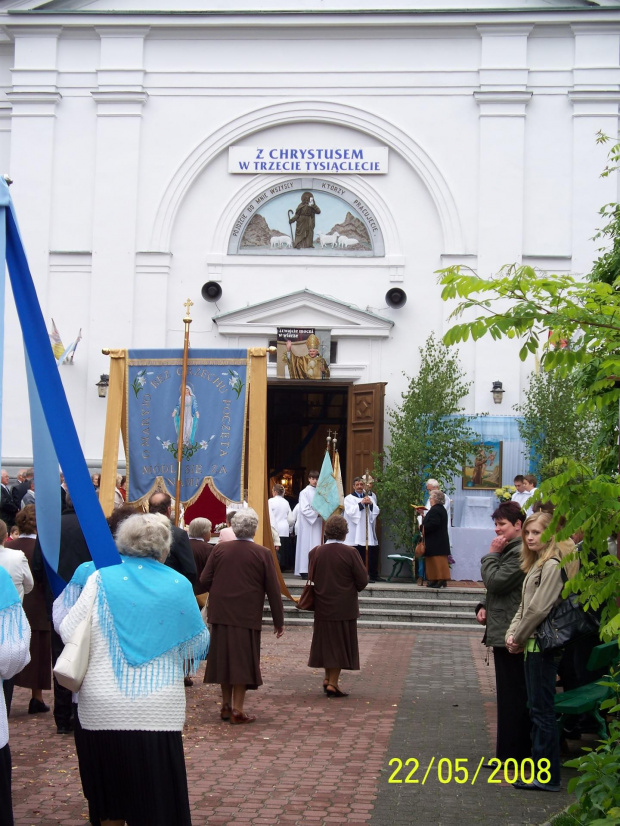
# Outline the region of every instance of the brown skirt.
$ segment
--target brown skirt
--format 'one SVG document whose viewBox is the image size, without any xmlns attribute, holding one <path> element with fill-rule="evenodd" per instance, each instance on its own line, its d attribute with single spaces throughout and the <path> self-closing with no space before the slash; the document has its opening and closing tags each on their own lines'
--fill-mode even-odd
<svg viewBox="0 0 620 826">
<path fill-rule="evenodd" d="M 426 579 L 429 581 L 437 581 L 450 580 L 451 578 L 450 569 L 447 556 L 438 556 L 428 557 L 424 557 L 425 563 Z"/>
<path fill-rule="evenodd" d="M 33 630 L 31 634 L 30 651 L 31 661 L 14 679 L 14 685 L 21 687 L 38 690 L 51 690 L 51 631 L 41 631 Z"/>
<path fill-rule="evenodd" d="M 360 666 L 356 619 L 340 621 L 324 621 L 315 619 L 308 666 L 314 668 L 338 668 L 350 670 L 359 670 Z"/>
<path fill-rule="evenodd" d="M 263 683 L 260 668 L 260 653 L 261 631 L 257 630 L 232 626 L 213 624 L 211 628 L 210 645 L 205 672 L 204 683 L 239 685 L 246 685 L 247 690 L 255 690 Z"/>
</svg>

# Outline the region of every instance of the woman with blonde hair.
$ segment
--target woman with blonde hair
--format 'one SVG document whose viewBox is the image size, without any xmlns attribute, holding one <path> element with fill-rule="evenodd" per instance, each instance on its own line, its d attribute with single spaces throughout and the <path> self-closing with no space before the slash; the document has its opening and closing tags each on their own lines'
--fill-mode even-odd
<svg viewBox="0 0 620 826">
<path fill-rule="evenodd" d="M 526 574 L 522 590 L 521 603 L 506 633 L 506 646 L 509 652 L 515 654 L 525 652 L 525 675 L 532 730 L 532 756 L 535 768 L 535 778 L 529 783 L 518 780 L 512 785 L 518 789 L 556 792 L 560 790 L 560 746 L 554 706 L 556 676 L 563 649 L 543 652 L 538 647 L 535 635 L 537 629 L 555 605 L 563 589 L 562 566 L 570 579 L 575 574 L 578 564 L 576 560 L 561 564 L 576 549 L 572 540 L 557 541 L 554 535 L 543 541 L 543 535 L 550 525 L 553 517 L 550 513 L 539 512 L 527 518 L 523 526 L 522 569 Z"/>
</svg>

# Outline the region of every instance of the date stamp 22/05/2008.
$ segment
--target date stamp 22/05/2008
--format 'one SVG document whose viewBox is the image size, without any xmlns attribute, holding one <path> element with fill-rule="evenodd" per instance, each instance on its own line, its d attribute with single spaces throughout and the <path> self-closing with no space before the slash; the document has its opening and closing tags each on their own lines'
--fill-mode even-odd
<svg viewBox="0 0 620 826">
<path fill-rule="evenodd" d="M 550 761 L 544 757 L 536 762 L 531 758 L 526 758 L 519 763 L 511 757 L 503 763 L 497 758 L 489 758 L 481 757 L 471 780 L 468 758 L 451 759 L 444 757 L 437 759 L 433 756 L 426 767 L 420 770 L 420 764 L 418 758 L 410 757 L 403 760 L 397 757 L 391 758 L 388 765 L 394 768 L 387 783 L 394 784 L 425 784 L 434 766 L 438 781 L 442 784 L 456 783 L 474 785 L 478 779 L 479 773 L 486 761 L 488 767 L 493 769 L 489 775 L 485 775 L 480 781 L 487 784 L 514 783 L 519 780 L 524 783 L 536 782 L 543 785 L 550 782 Z M 418 776 L 418 769 L 423 777 Z"/>
</svg>

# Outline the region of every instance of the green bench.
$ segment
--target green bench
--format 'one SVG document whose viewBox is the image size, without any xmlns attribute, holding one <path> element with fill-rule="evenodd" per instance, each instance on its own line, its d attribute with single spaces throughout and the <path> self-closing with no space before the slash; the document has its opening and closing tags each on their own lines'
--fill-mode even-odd
<svg viewBox="0 0 620 826">
<path fill-rule="evenodd" d="M 404 564 L 405 565 L 411 565 L 411 574 L 415 583 L 415 556 L 412 554 L 393 554 L 388 555 L 388 559 L 392 560 L 393 566 L 392 571 L 387 579 L 390 583 L 395 576 L 399 576 Z M 421 538 L 421 533 L 416 529 L 413 536 L 412 545 L 414 548 Z"/>
<path fill-rule="evenodd" d="M 561 693 L 557 693 L 555 697 L 555 710 L 558 717 L 558 728 L 561 735 L 567 717 L 591 712 L 595 719 L 598 727 L 598 732 L 602 739 L 607 737 L 607 725 L 600 713 L 600 704 L 611 696 L 611 689 L 601 684 L 597 681 L 584 685 Z M 617 639 L 597 646 L 591 652 L 587 665 L 588 671 L 596 671 L 603 668 L 610 668 L 620 660 L 620 653 Z"/>
<path fill-rule="evenodd" d="M 407 555 L 393 554 L 388 556 L 388 559 L 392 560 L 393 564 L 392 571 L 388 577 L 388 582 L 391 582 L 393 577 L 399 576 L 403 565 L 407 564 L 411 565 L 412 578 L 415 578 L 415 557 Z"/>
</svg>

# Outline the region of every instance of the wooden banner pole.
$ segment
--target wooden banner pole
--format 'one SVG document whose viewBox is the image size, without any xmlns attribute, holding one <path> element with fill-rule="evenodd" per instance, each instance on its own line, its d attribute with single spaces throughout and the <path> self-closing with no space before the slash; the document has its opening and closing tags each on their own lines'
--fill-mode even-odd
<svg viewBox="0 0 620 826">
<path fill-rule="evenodd" d="M 184 336 L 184 344 L 181 387 L 180 392 L 179 427 L 177 453 L 177 474 L 175 492 L 175 504 L 174 523 L 178 528 L 180 521 L 181 504 L 180 506 L 182 468 L 185 412 L 185 392 L 187 376 L 189 341 L 189 330 L 192 320 L 190 316 L 190 308 L 194 303 L 188 298 L 184 305 L 186 309 L 186 313 L 183 319 L 185 327 Z"/>
</svg>

